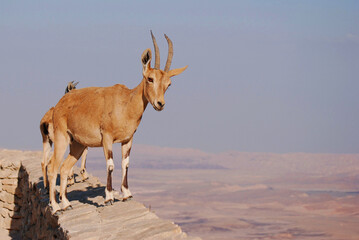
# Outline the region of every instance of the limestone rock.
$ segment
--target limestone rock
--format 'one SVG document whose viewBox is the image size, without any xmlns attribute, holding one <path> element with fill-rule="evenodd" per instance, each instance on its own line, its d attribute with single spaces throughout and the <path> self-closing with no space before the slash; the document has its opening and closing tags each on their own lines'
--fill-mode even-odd
<svg viewBox="0 0 359 240">
<path fill-rule="evenodd" d="M 20 180 L 17 179 L 2 179 L 1 181 L 3 185 L 16 185 L 16 186 L 18 185 L 18 181 Z"/>
<path fill-rule="evenodd" d="M 5 191 L 13 195 L 15 195 L 19 197 L 23 196 L 22 195 L 20 188 L 16 185 L 3 185 L 3 188 L 2 186 L 3 191 Z"/>
<path fill-rule="evenodd" d="M 101 184 L 98 178 L 91 176 L 86 182 L 76 183 L 68 189 L 67 194 L 73 209 L 63 212 L 59 217 L 52 215 L 48 205 L 49 201 L 48 196 L 43 188 L 41 165 L 41 152 L 12 151 L 0 149 L 0 185 L 1 189 L 0 196 L 0 227 L 13 231 L 11 236 L 17 236 L 18 239 L 131 239 L 189 239 L 179 226 L 169 221 L 159 218 L 142 204 L 134 200 L 122 202 L 119 193 L 115 194 L 116 200 L 112 206 L 104 206 L 104 196 L 105 186 Z M 79 169 L 75 169 L 75 174 L 80 175 Z"/>
</svg>

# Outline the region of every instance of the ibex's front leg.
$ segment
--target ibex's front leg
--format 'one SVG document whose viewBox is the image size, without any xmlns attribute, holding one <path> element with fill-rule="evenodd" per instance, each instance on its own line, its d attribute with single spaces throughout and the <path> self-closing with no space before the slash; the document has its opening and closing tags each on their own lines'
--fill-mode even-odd
<svg viewBox="0 0 359 240">
<path fill-rule="evenodd" d="M 114 197 L 112 185 L 112 175 L 114 168 L 113 156 L 112 147 L 112 141 L 110 140 L 111 138 L 105 135 L 103 135 L 103 147 L 106 160 L 107 172 L 107 183 L 105 191 L 105 203 L 106 205 L 110 204 L 112 205 L 114 201 Z"/>
<path fill-rule="evenodd" d="M 74 185 L 75 181 L 74 172 L 74 168 L 71 168 L 70 173 L 67 180 L 67 185 L 69 186 Z"/>
<path fill-rule="evenodd" d="M 80 173 L 83 181 L 87 180 L 89 178 L 86 169 L 86 161 L 88 150 L 88 148 L 85 148 L 81 157 L 81 166 Z M 67 182 L 69 187 L 75 183 L 74 168 L 75 167 L 72 167 L 70 173 L 68 177 L 68 181 Z"/>
<path fill-rule="evenodd" d="M 128 176 L 129 158 L 132 145 L 132 137 L 131 140 L 126 143 L 123 143 L 122 146 L 122 183 L 121 190 L 123 194 L 123 201 L 125 201 L 130 198 L 132 198 L 132 195 L 129 189 L 128 184 Z"/>
<path fill-rule="evenodd" d="M 81 167 L 80 172 L 82 179 L 82 181 L 84 181 L 88 179 L 89 177 L 86 170 L 86 162 L 88 150 L 88 148 L 86 148 L 83 153 L 81 159 Z"/>
</svg>

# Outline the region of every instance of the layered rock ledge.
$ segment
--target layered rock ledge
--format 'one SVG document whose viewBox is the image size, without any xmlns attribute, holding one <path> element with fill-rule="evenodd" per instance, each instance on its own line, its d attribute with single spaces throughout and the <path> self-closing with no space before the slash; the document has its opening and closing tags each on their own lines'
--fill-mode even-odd
<svg viewBox="0 0 359 240">
<path fill-rule="evenodd" d="M 134 200 L 122 202 L 118 193 L 115 195 L 116 201 L 112 206 L 104 206 L 104 191 L 105 187 L 97 178 L 92 176 L 85 182 L 78 182 L 68 188 L 68 197 L 74 209 L 63 212 L 59 217 L 51 215 L 48 196 L 43 187 L 41 168 L 41 152 L 6 150 L 0 150 L 0 239 L 7 239 L 194 239 L 187 236 L 178 225 L 166 220 L 161 219 L 142 204 Z M 80 175 L 77 168 L 74 175 Z"/>
</svg>

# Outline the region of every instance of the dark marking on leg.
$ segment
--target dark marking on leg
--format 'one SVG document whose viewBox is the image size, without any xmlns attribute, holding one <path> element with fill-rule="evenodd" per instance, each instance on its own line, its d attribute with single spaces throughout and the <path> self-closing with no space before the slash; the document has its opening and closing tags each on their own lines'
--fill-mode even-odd
<svg viewBox="0 0 359 240">
<path fill-rule="evenodd" d="M 126 172 L 124 178 L 123 185 L 127 190 L 128 188 L 128 183 L 127 179 L 128 171 L 128 167 L 126 167 Z"/>
<path fill-rule="evenodd" d="M 107 186 L 106 186 L 108 191 L 112 191 L 112 171 L 108 170 L 107 182 Z"/>
<path fill-rule="evenodd" d="M 131 149 L 131 146 L 125 154 L 123 158 L 125 159 L 125 158 L 129 157 Z"/>
<path fill-rule="evenodd" d="M 66 187 L 65 192 L 64 194 L 66 199 L 67 199 L 67 189 Z M 59 200 L 62 201 L 62 197 L 63 196 L 59 195 Z"/>
<path fill-rule="evenodd" d="M 113 159 L 113 153 L 110 149 L 108 152 L 108 159 Z"/>
</svg>

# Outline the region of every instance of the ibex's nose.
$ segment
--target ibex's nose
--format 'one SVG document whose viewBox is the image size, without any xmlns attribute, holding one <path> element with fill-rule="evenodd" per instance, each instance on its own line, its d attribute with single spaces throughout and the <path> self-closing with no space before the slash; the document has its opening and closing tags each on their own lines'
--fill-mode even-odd
<svg viewBox="0 0 359 240">
<path fill-rule="evenodd" d="M 159 107 L 163 108 L 165 104 L 164 102 L 158 101 L 157 103 Z"/>
</svg>

